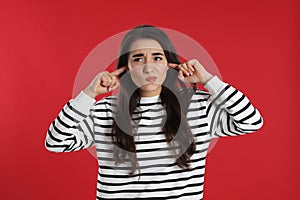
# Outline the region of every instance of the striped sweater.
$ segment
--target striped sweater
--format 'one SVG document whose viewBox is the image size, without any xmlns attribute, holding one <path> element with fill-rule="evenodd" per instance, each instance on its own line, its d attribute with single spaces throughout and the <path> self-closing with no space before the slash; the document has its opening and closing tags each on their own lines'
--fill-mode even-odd
<svg viewBox="0 0 300 200">
<path fill-rule="evenodd" d="M 135 142 L 140 173 L 136 173 L 131 177 L 127 176 L 132 166 L 126 157 L 124 163 L 116 165 L 113 158 L 113 151 L 114 147 L 111 141 L 111 134 L 114 110 L 116 106 L 116 96 L 111 96 L 104 98 L 97 102 L 82 92 L 78 96 L 67 103 L 50 126 L 46 136 L 45 145 L 48 150 L 54 152 L 67 152 L 80 150 L 95 145 L 98 159 L 99 168 L 98 168 L 97 199 L 160 199 L 198 200 L 203 198 L 204 177 L 206 156 L 211 139 L 226 136 L 236 136 L 253 132 L 259 129 L 263 123 L 260 113 L 249 101 L 247 97 L 229 84 L 223 82 L 215 75 L 205 86 L 208 92 L 197 90 L 191 100 L 187 115 L 187 119 L 196 142 L 196 151 L 191 158 L 190 165 L 190 170 L 180 168 L 176 163 L 170 148 L 162 131 L 165 114 L 164 109 L 160 102 L 159 96 L 149 97 L 142 97 L 136 110 L 133 114 L 133 118 L 139 119 L 136 129 Z"/>
</svg>

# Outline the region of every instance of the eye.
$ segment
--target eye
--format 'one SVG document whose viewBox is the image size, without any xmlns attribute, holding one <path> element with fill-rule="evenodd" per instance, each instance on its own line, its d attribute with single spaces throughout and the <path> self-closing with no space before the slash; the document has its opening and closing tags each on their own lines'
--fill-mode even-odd
<svg viewBox="0 0 300 200">
<path fill-rule="evenodd" d="M 164 59 L 163 58 L 158 56 L 154 57 L 155 62 L 156 61 L 160 61 Z"/>
<path fill-rule="evenodd" d="M 140 57 L 138 58 L 134 58 L 133 61 L 136 62 L 141 62 L 142 60 L 142 58 Z"/>
</svg>

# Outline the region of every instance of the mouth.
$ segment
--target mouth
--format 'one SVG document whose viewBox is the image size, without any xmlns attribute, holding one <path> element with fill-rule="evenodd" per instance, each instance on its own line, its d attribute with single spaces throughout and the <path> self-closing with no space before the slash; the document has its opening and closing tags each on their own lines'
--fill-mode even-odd
<svg viewBox="0 0 300 200">
<path fill-rule="evenodd" d="M 158 78 L 154 76 L 150 76 L 145 79 L 148 83 L 149 82 L 152 83 L 156 81 L 157 79 Z"/>
</svg>

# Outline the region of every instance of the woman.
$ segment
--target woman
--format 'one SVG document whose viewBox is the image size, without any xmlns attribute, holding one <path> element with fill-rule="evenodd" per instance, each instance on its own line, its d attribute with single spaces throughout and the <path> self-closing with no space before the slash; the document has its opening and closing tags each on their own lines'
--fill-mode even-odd
<svg viewBox="0 0 300 200">
<path fill-rule="evenodd" d="M 70 100 L 51 124 L 46 137 L 45 146 L 49 151 L 58 152 L 66 152 L 80 150 L 95 145 L 99 164 L 97 191 L 97 199 L 203 199 L 203 192 L 205 161 L 207 152 L 211 138 L 226 136 L 235 136 L 250 133 L 259 129 L 264 124 L 258 111 L 241 92 L 211 74 L 195 59 L 180 64 L 174 47 L 165 33 L 156 27 L 146 25 L 134 28 L 125 35 L 121 45 L 117 69 L 112 72 L 102 72 L 98 74 L 88 87 L 75 98 Z M 114 90 L 120 85 L 119 94 L 104 98 L 97 102 L 94 97 Z M 209 92 L 199 90 L 195 87 L 197 83 L 202 84 Z M 193 87 L 189 88 L 185 85 L 190 83 Z"/>
</svg>

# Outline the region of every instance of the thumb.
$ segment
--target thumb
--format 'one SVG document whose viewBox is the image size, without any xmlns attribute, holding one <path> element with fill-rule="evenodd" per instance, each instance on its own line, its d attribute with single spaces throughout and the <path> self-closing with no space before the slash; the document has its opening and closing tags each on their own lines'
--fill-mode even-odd
<svg viewBox="0 0 300 200">
<path fill-rule="evenodd" d="M 185 82 L 185 78 L 182 71 L 179 71 L 178 74 L 178 76 L 177 76 L 179 80 L 183 81 L 184 82 Z"/>
</svg>

